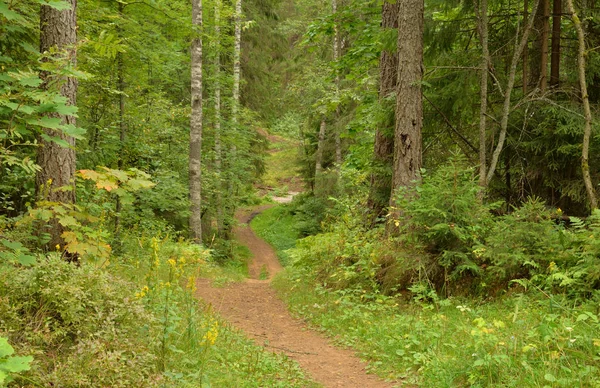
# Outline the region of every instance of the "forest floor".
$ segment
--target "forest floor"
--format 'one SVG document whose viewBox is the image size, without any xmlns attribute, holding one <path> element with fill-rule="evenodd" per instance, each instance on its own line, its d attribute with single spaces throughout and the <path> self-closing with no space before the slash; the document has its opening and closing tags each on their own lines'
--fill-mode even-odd
<svg viewBox="0 0 600 388">
<path fill-rule="evenodd" d="M 350 350 L 336 347 L 323 335 L 310 329 L 306 323 L 291 316 L 286 305 L 277 296 L 275 291 L 270 286 L 271 278 L 283 269 L 272 247 L 254 234 L 249 225 L 252 218 L 273 205 L 264 205 L 237 213 L 239 224 L 235 231 L 236 237 L 240 243 L 248 247 L 252 255 L 252 262 L 249 267 L 249 279 L 243 282 L 226 284 L 222 287 L 216 287 L 209 279 L 199 279 L 197 296 L 207 303 L 218 313 L 235 327 L 241 330 L 260 345 L 273 352 L 286 354 L 290 358 L 297 361 L 309 377 L 326 387 L 342 387 L 346 388 L 357 387 L 392 387 L 393 383 L 387 383 L 374 376 L 366 373 L 365 364 Z M 284 202 L 291 199 L 279 199 Z"/>
</svg>

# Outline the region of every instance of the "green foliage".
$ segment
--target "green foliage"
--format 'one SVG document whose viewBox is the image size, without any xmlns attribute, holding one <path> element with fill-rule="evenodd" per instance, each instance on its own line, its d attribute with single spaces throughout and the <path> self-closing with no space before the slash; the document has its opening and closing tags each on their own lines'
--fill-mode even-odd
<svg viewBox="0 0 600 388">
<path fill-rule="evenodd" d="M 0 337 L 0 386 L 6 386 L 6 384 L 13 381 L 11 375 L 17 373 L 29 370 L 31 362 L 33 361 L 33 356 L 28 356 L 22 357 L 13 355 L 14 351 L 13 347 L 9 344 L 7 339 L 3 337 Z"/>
<path fill-rule="evenodd" d="M 326 215 L 326 209 L 328 205 L 328 201 L 327 200 L 308 193 L 303 193 L 295 197 L 290 206 L 290 211 L 294 216 L 295 228 L 299 236 L 308 236 L 316 234 L 321 231 L 321 223 Z"/>
<path fill-rule="evenodd" d="M 296 218 L 290 212 L 288 206 L 282 205 L 264 211 L 252 220 L 250 225 L 257 235 L 265 240 L 274 247 L 277 252 L 279 260 L 284 267 L 290 264 L 291 259 L 288 250 L 295 247 L 299 232 L 296 228 Z"/>
<path fill-rule="evenodd" d="M 333 290 L 315 286 L 313 279 L 294 269 L 288 269 L 288 273 L 276 279 L 275 286 L 294 312 L 318 327 L 339 344 L 357 349 L 359 355 L 368 362 L 368 369 L 385 378 L 401 380 L 406 384 L 427 387 L 456 386 L 496 387 L 543 386 L 569 387 L 578 385 L 596 387 L 598 371 L 597 359 L 600 343 L 597 339 L 600 333 L 599 317 L 594 303 L 574 308 L 569 300 L 537 293 L 530 295 L 512 294 L 504 297 L 486 301 L 475 299 L 449 299 L 421 306 L 367 291 L 353 292 L 347 289 Z"/>
</svg>

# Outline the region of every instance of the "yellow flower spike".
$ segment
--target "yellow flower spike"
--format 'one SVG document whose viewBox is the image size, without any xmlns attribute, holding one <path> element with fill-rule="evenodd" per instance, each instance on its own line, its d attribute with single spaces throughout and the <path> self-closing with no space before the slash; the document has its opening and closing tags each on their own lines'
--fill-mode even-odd
<svg viewBox="0 0 600 388">
<path fill-rule="evenodd" d="M 174 259 L 169 259 L 168 261 L 169 265 L 173 266 L 171 267 L 176 267 L 177 263 Z"/>
<path fill-rule="evenodd" d="M 56 250 L 56 251 L 60 251 L 60 245 L 58 244 L 55 246 Z"/>
</svg>

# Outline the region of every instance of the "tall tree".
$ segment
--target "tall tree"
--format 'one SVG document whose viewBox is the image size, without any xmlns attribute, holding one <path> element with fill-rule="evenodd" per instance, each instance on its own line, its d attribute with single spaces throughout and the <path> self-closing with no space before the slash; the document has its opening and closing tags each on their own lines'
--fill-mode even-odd
<svg viewBox="0 0 600 388">
<path fill-rule="evenodd" d="M 374 150 L 374 170 L 371 176 L 371 186 L 369 200 L 369 207 L 372 214 L 375 218 L 383 216 L 389 202 L 391 191 L 391 175 L 394 151 L 394 119 L 390 122 L 381 123 L 376 132 Z M 379 70 L 380 77 L 379 84 L 379 100 L 381 105 L 385 106 L 388 100 L 396 90 L 398 74 L 398 58 L 394 50 L 383 50 L 380 57 Z M 382 8 L 382 28 L 386 30 L 398 28 L 399 2 L 384 1 Z"/>
<path fill-rule="evenodd" d="M 232 111 L 232 122 L 235 130 L 237 129 L 240 98 L 240 89 L 241 67 L 241 52 L 242 24 L 242 0 L 236 0 L 234 20 L 235 25 L 234 28 L 234 44 L 233 67 L 233 89 L 232 96 L 233 94 Z"/>
<path fill-rule="evenodd" d="M 562 0 L 553 0 L 553 14 L 551 54 L 551 64 L 550 87 L 558 87 L 560 79 L 560 60 L 561 38 L 562 3 Z"/>
<path fill-rule="evenodd" d="M 542 92 L 546 91 L 548 78 L 547 74 L 549 43 L 549 28 L 550 6 L 550 0 L 541 0 L 535 19 L 534 28 L 536 35 L 536 39 L 533 48 L 531 58 L 531 80 L 535 86 L 539 87 Z"/>
<path fill-rule="evenodd" d="M 487 172 L 486 162 L 487 158 L 486 152 L 487 122 L 487 110 L 488 88 L 489 69 L 491 62 L 489 50 L 488 15 L 488 0 L 480 0 L 478 5 L 475 1 L 478 24 L 478 31 L 482 50 L 480 74 L 480 107 L 479 130 L 479 164 L 479 184 L 482 188 L 480 192 L 480 198 L 483 198 L 484 192 L 483 188 L 488 185 L 486 180 Z M 526 60 L 524 60 L 524 90 L 526 90 Z M 527 11 L 527 6 L 524 10 Z"/>
<path fill-rule="evenodd" d="M 203 128 L 203 102 L 202 98 L 203 86 L 202 70 L 203 58 L 203 44 L 202 33 L 203 21 L 202 0 L 194 0 L 192 4 L 192 22 L 194 29 L 194 38 L 192 43 L 191 74 L 191 104 L 192 110 L 190 118 L 190 140 L 189 173 L 190 199 L 191 203 L 190 228 L 191 238 L 197 243 L 201 243 L 202 239 L 202 203 L 201 188 L 202 190 L 201 177 L 202 136 Z"/>
<path fill-rule="evenodd" d="M 217 223 L 219 234 L 222 234 L 224 230 L 223 205 L 222 180 L 222 170 L 223 158 L 221 130 L 222 130 L 221 122 L 222 118 L 221 109 L 221 22 L 221 0 L 216 0 L 214 6 L 215 29 L 214 44 L 215 57 L 214 68 L 214 109 L 215 166 L 215 170 L 217 179 L 216 186 L 216 201 Z"/>
<path fill-rule="evenodd" d="M 45 136 L 40 141 L 40 146 L 37 156 L 37 163 L 41 168 L 36 177 L 36 187 L 38 195 L 49 201 L 70 204 L 75 203 L 75 185 L 74 180 L 76 164 L 75 146 L 75 139 L 61 131 L 45 128 L 44 132 Z M 69 0 L 70 9 L 59 10 L 47 5 L 42 5 L 40 9 L 40 52 L 56 56 L 66 53 L 69 64 L 76 66 L 76 48 L 77 0 Z M 55 84 L 59 84 L 60 94 L 66 98 L 69 105 L 76 105 L 77 79 L 70 77 L 63 79 L 57 79 L 48 73 L 42 73 L 45 87 L 50 88 Z M 50 236 L 49 247 L 64 246 L 64 241 L 61 236 L 65 228 L 54 220 L 50 227 Z M 74 116 L 50 112 L 49 116 L 53 118 L 59 118 L 64 125 L 76 126 L 76 120 Z M 49 137 L 59 138 L 68 144 L 68 147 L 64 147 L 53 141 L 48 141 Z"/>
<path fill-rule="evenodd" d="M 398 37 L 398 74 L 396 94 L 397 98 L 396 109 L 396 120 L 394 142 L 394 155 L 392 185 L 391 206 L 395 204 L 395 191 L 404 186 L 411 186 L 413 181 L 420 177 L 420 170 L 422 163 L 422 136 L 423 114 L 422 97 L 423 53 L 424 11 L 424 0 L 405 0 L 399 2 Z"/>
<path fill-rule="evenodd" d="M 582 147 L 582 156 L 581 163 L 584 182 L 588 196 L 589 206 L 593 210 L 598 208 L 596 192 L 591 177 L 589 163 L 589 151 L 592 127 L 592 116 L 587 88 L 586 78 L 585 47 L 585 37 L 581 21 L 576 12 L 573 4 L 573 0 L 566 0 L 568 12 L 570 13 L 577 33 L 578 41 L 578 52 L 577 56 L 578 68 L 578 73 L 581 97 L 584 110 L 585 123 L 584 128 L 584 135 Z"/>
<path fill-rule="evenodd" d="M 336 109 L 335 114 L 336 120 L 339 118 L 340 108 L 339 109 L 340 87 L 340 76 L 338 66 L 340 55 L 341 44 L 339 23 L 337 14 L 338 12 L 338 0 L 332 0 L 332 11 L 335 19 L 334 24 L 333 54 L 333 58 L 335 69 L 335 79 Z M 335 141 L 335 151 L 336 169 L 338 173 L 342 163 L 342 152 L 340 132 L 339 128 L 337 126 L 334 133 Z"/>
</svg>

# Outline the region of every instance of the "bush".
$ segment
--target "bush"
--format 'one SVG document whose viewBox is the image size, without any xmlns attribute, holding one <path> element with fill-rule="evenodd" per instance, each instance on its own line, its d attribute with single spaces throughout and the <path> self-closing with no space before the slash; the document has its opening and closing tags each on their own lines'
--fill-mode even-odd
<svg viewBox="0 0 600 388">
<path fill-rule="evenodd" d="M 3 274 L 0 288 L 0 334 L 10 337 L 21 347 L 23 352 L 36 355 L 31 371 L 25 377 L 45 385 L 64 386 L 102 386 L 121 387 L 137 385 L 154 386 L 158 383 L 155 371 L 155 358 L 150 350 L 154 319 L 145 311 L 141 302 L 130 297 L 133 285 L 90 265 L 83 264 L 79 267 L 66 262 L 55 256 L 51 256 L 28 269 L 4 266 L 0 270 Z"/>
</svg>

